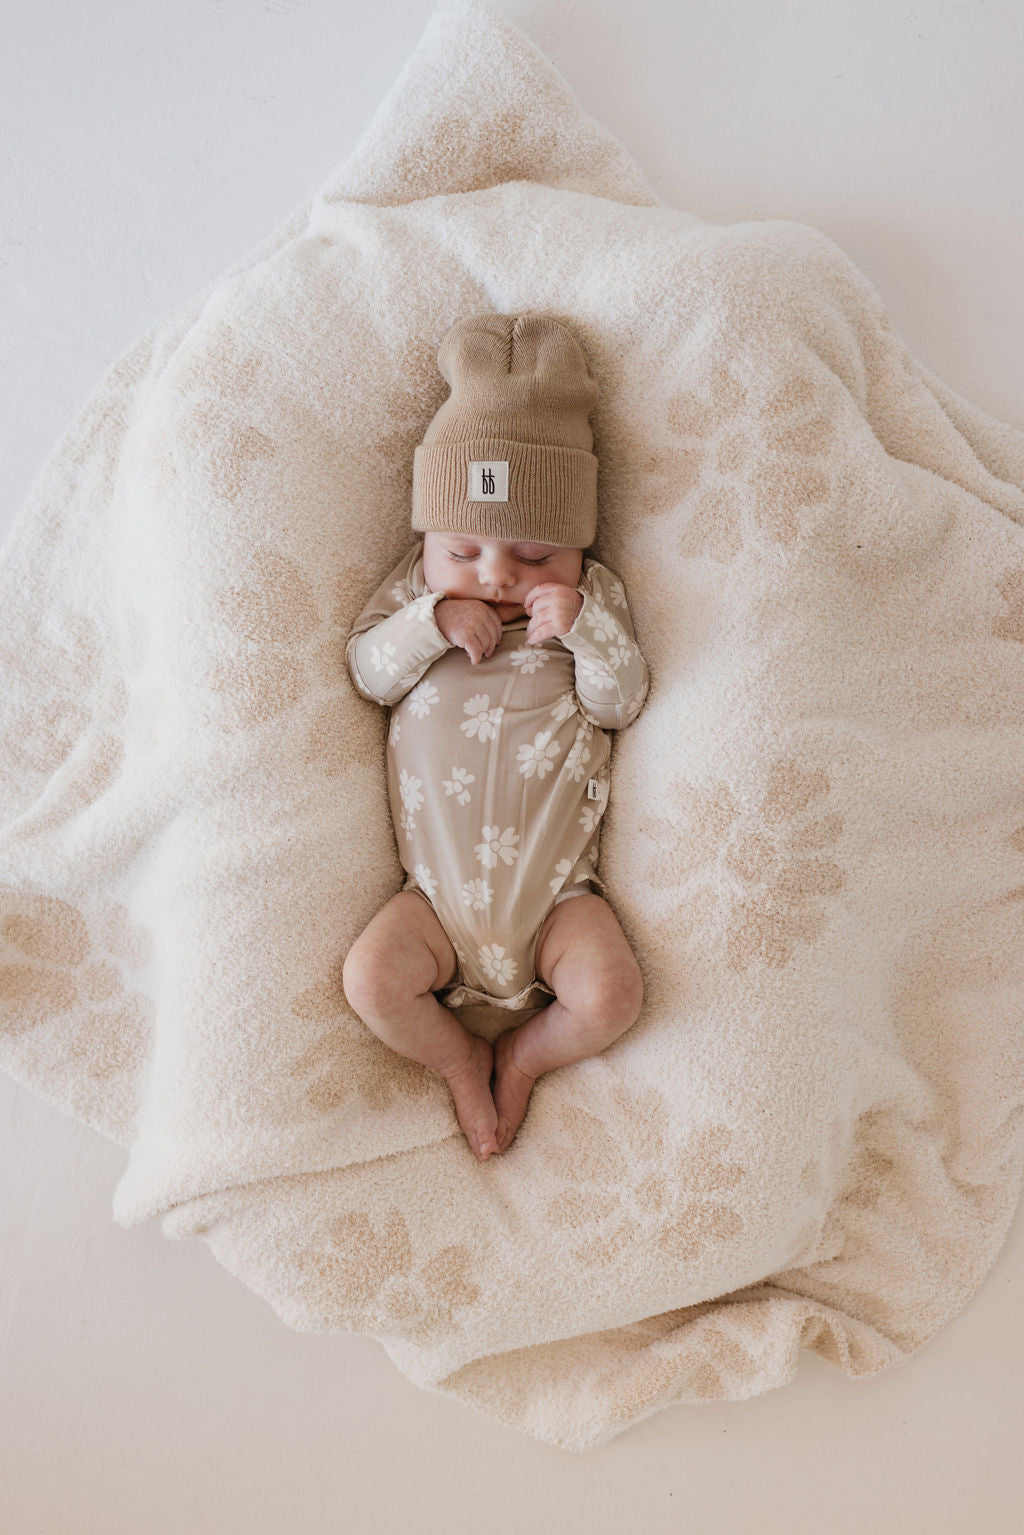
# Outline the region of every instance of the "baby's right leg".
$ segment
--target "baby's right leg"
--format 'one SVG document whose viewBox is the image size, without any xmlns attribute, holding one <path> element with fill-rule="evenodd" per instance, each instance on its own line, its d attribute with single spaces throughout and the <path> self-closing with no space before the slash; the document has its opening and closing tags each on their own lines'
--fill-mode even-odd
<svg viewBox="0 0 1024 1535">
<path fill-rule="evenodd" d="M 343 964 L 342 983 L 347 1000 L 369 1029 L 397 1053 L 428 1066 L 444 1077 L 453 1093 L 457 1118 L 471 1148 L 482 1161 L 496 1148 L 497 1111 L 489 1088 L 494 1059 L 489 1042 L 468 1032 L 432 993 L 452 980 L 457 968 L 456 954 L 435 912 L 424 898 L 410 890 L 397 893 L 381 908 L 354 943 Z"/>
</svg>

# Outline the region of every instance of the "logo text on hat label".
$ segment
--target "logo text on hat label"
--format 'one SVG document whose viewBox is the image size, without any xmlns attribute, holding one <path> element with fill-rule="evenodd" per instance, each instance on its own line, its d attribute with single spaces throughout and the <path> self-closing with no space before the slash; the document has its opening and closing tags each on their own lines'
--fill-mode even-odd
<svg viewBox="0 0 1024 1535">
<path fill-rule="evenodd" d="M 508 502 L 508 461 L 470 461 L 469 466 L 469 479 L 468 500 Z"/>
</svg>

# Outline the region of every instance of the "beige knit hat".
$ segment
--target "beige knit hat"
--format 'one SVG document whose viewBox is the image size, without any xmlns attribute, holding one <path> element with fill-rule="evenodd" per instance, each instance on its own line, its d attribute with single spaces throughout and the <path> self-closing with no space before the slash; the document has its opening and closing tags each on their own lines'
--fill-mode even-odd
<svg viewBox="0 0 1024 1535">
<path fill-rule="evenodd" d="M 437 530 L 510 540 L 522 539 L 585 549 L 594 540 L 597 511 L 597 464 L 588 418 L 597 400 L 598 386 L 578 341 L 565 323 L 540 315 L 484 313 L 456 321 L 438 351 L 438 365 L 451 390 L 414 453 L 412 526 L 417 531 Z"/>
</svg>

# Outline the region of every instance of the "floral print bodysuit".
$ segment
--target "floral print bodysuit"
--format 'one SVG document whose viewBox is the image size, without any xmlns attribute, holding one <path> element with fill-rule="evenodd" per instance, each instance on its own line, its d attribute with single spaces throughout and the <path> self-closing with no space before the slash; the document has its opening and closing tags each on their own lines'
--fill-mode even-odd
<svg viewBox="0 0 1024 1535">
<path fill-rule="evenodd" d="M 527 1008 L 534 993 L 554 994 L 534 973 L 534 954 L 541 925 L 555 901 L 605 886 L 596 873 L 601 822 L 609 796 L 610 730 L 627 727 L 639 713 L 649 688 L 649 672 L 635 640 L 622 581 L 603 565 L 585 556 L 579 589 L 585 601 L 570 632 L 537 645 L 526 645 L 527 616 L 507 622 L 494 653 L 476 664 L 441 634 L 432 612 L 445 593 L 428 590 L 423 577 L 422 540 L 401 561 L 359 614 L 347 641 L 347 667 L 361 696 L 392 708 L 386 751 L 389 801 L 406 884 L 430 902 L 455 950 L 460 970 L 438 997 L 448 1005 L 482 1001 L 508 1009 Z"/>
</svg>

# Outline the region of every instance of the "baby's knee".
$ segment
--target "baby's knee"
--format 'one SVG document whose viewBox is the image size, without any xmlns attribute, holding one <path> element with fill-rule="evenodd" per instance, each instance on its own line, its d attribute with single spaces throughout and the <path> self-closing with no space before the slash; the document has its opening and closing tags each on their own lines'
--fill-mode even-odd
<svg viewBox="0 0 1024 1535">
<path fill-rule="evenodd" d="M 342 987 L 346 998 L 352 1008 L 362 1017 L 393 1005 L 394 968 L 377 943 L 366 938 L 365 934 L 355 941 L 344 960 L 342 968 Z"/>
<path fill-rule="evenodd" d="M 573 1010 L 586 1021 L 597 1037 L 609 1043 L 629 1028 L 637 1019 L 642 1008 L 643 986 L 641 972 L 632 954 L 618 958 L 615 964 L 594 967 L 587 977 L 580 995 L 573 1004 Z"/>
</svg>

